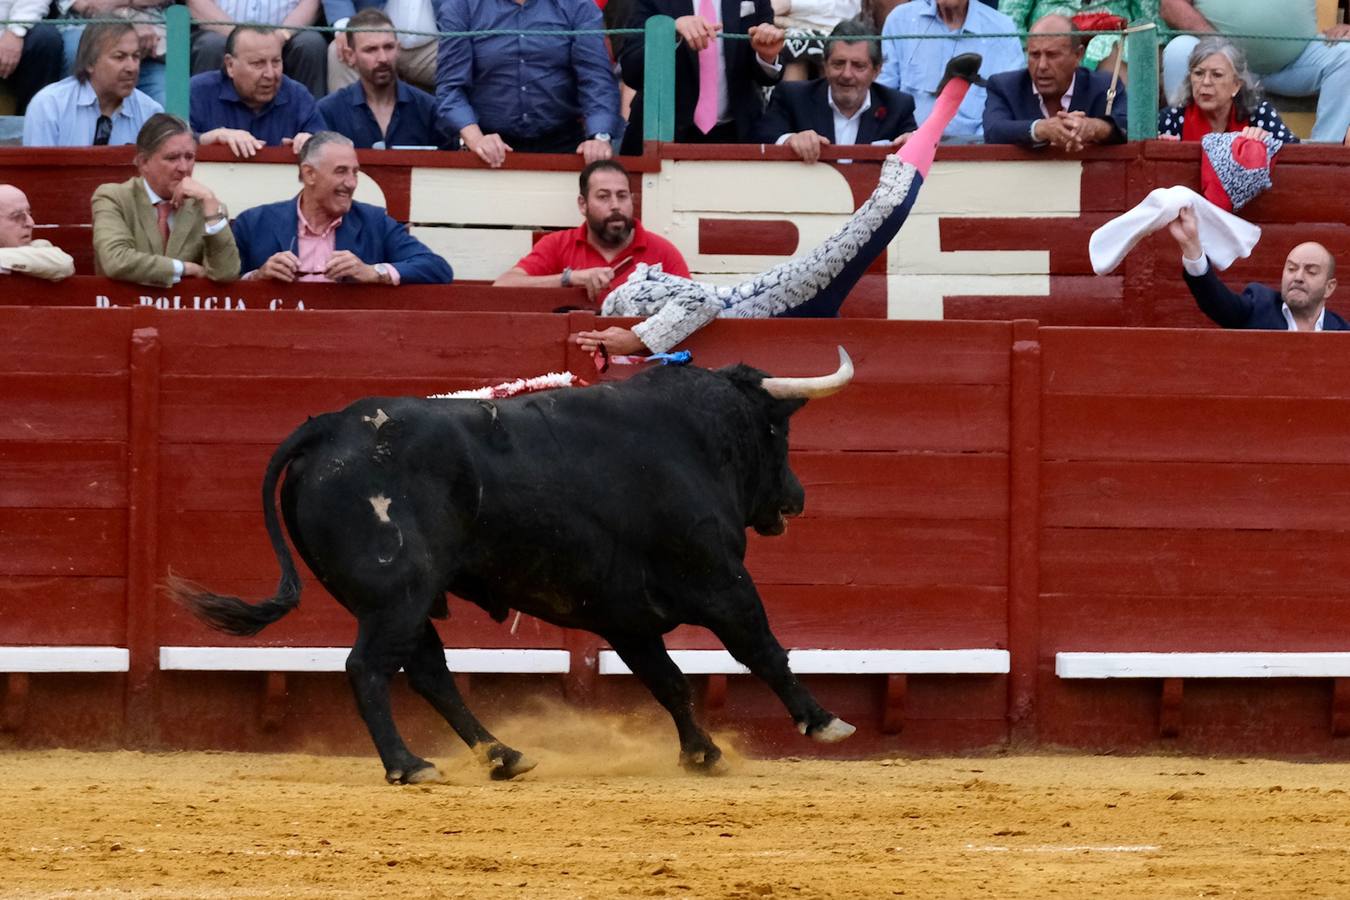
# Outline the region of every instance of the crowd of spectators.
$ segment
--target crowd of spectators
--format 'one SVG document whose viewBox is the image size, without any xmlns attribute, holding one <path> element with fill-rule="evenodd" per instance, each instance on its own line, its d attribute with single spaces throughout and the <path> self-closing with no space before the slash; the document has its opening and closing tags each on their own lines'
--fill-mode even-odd
<svg viewBox="0 0 1350 900">
<path fill-rule="evenodd" d="M 947 60 L 961 51 L 982 54 L 981 74 L 1000 94 L 975 86 L 943 137 L 952 141 L 1016 142 L 1067 151 L 1122 135 L 1127 71 L 1120 28 L 1126 22 L 1200 33 L 1174 36 L 1162 47 L 1163 130 L 1184 138 L 1178 108 L 1197 101 L 1190 84 L 1199 63 L 1217 53 L 1225 60 L 1212 78 L 1238 77 L 1244 86 L 1232 124 L 1274 132 L 1284 127 L 1262 86 L 1280 97 L 1316 97 L 1312 140 L 1350 144 L 1350 41 L 1350 24 L 1317 32 L 1317 0 L 1273 4 L 1221 0 L 184 0 L 191 14 L 191 123 L 205 144 L 225 143 L 240 157 L 283 142 L 299 150 L 306 134 L 332 129 L 361 147 L 463 148 L 497 168 L 514 152 L 575 152 L 587 163 L 642 150 L 645 42 L 598 34 L 607 27 L 641 28 L 656 14 L 673 17 L 677 34 L 674 95 L 675 142 L 787 142 L 806 162 L 817 158 L 821 141 L 848 143 L 828 133 L 834 115 L 857 143 L 894 141 L 928 118 Z M 24 120 L 23 143 L 35 146 L 131 144 L 145 119 L 164 108 L 165 0 L 0 0 L 0 77 Z M 850 118 L 912 105 L 914 121 L 895 136 Z M 1196 60 L 1193 53 L 1206 31 L 1235 35 L 1223 46 Z M 829 65 L 833 49 L 861 58 Z M 855 37 L 875 43 L 865 62 Z M 1099 104 L 1103 82 L 1110 81 L 1108 102 Z"/>
</svg>

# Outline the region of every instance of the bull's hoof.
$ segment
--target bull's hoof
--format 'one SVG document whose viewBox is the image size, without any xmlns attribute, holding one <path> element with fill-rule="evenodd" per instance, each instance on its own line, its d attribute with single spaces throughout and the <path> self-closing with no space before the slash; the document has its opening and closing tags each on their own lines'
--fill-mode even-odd
<svg viewBox="0 0 1350 900">
<path fill-rule="evenodd" d="M 854 726 L 836 717 L 824 726 L 810 733 L 812 739 L 822 743 L 838 743 L 852 736 L 856 730 Z"/>
<path fill-rule="evenodd" d="M 720 749 L 714 746 L 709 749 L 691 752 L 682 752 L 680 756 L 680 765 L 689 772 L 706 775 L 717 775 L 724 774 L 729 771 L 729 767 L 724 760 Z"/>
<path fill-rule="evenodd" d="M 413 766 L 406 769 L 391 769 L 386 771 L 386 781 L 390 784 L 418 784 L 444 781 L 442 774 L 436 766 L 429 762 L 424 761 L 419 765 Z"/>
<path fill-rule="evenodd" d="M 517 776 L 527 773 L 536 767 L 537 763 L 518 751 L 504 748 L 504 752 L 497 758 L 489 758 L 489 773 L 492 780 L 503 781 L 512 779 Z"/>
</svg>

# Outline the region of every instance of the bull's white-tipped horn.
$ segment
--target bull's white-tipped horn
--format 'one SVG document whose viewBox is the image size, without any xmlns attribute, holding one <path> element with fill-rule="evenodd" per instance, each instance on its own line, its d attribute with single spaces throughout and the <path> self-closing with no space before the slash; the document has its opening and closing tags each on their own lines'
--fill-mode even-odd
<svg viewBox="0 0 1350 900">
<path fill-rule="evenodd" d="M 761 382 L 761 387 L 771 396 L 777 399 L 810 399 L 824 397 L 837 392 L 847 385 L 853 377 L 854 369 L 851 359 L 843 347 L 838 347 L 840 366 L 833 374 L 813 377 L 766 377 Z"/>
</svg>

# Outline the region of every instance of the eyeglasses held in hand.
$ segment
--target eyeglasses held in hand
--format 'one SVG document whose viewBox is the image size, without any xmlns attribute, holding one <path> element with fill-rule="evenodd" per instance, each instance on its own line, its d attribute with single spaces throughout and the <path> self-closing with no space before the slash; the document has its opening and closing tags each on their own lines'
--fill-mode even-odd
<svg viewBox="0 0 1350 900">
<path fill-rule="evenodd" d="M 301 268 L 297 268 L 295 276 L 312 275 L 326 276 L 326 270 L 309 270 Z M 299 259 L 298 244 L 298 234 L 293 237 L 290 245 L 288 251 L 294 255 Z"/>
</svg>

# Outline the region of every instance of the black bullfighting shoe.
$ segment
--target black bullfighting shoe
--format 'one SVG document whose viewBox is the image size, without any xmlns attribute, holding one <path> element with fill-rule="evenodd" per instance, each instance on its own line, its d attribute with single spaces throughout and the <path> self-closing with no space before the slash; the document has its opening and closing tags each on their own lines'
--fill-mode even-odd
<svg viewBox="0 0 1350 900">
<path fill-rule="evenodd" d="M 953 57 L 948 61 L 943 78 L 939 85 L 937 93 L 941 93 L 942 88 L 953 78 L 959 78 L 975 86 L 985 86 L 987 82 L 979 73 L 979 69 L 982 63 L 982 56 L 977 53 L 963 53 Z"/>
</svg>

